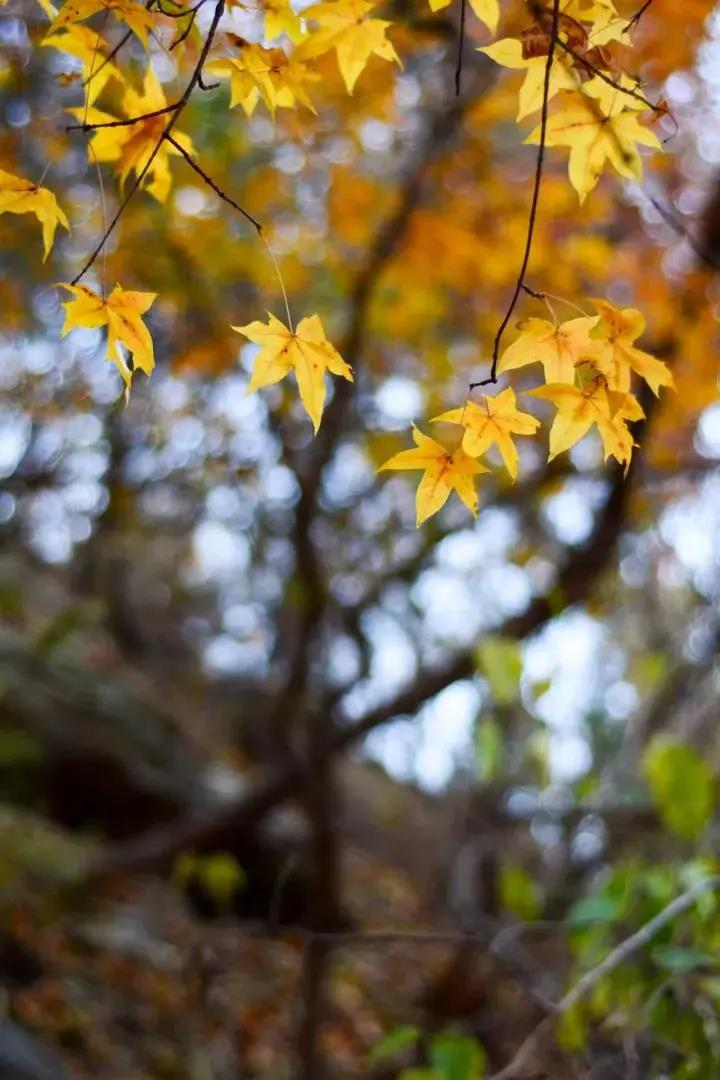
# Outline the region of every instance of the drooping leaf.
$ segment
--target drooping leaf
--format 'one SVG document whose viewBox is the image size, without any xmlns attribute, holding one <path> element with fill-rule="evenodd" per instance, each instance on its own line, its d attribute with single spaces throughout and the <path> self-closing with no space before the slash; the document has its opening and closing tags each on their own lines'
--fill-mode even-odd
<svg viewBox="0 0 720 1080">
<path fill-rule="evenodd" d="M 599 321 L 598 317 L 586 316 L 566 321 L 558 325 L 544 319 L 530 318 L 519 323 L 520 335 L 502 354 L 498 367 L 500 374 L 535 363 L 542 363 L 547 383 L 575 383 L 576 366 L 589 360 L 593 361 L 602 353 L 603 345 L 592 338 L 591 333 Z"/>
<path fill-rule="evenodd" d="M 276 383 L 294 370 L 303 406 L 311 419 L 316 433 L 320 424 L 326 396 L 325 373 L 329 372 L 353 382 L 352 370 L 327 339 L 319 315 L 302 319 L 294 332 L 270 313 L 267 324 L 256 321 L 244 326 L 232 326 L 233 330 L 262 347 L 255 361 L 248 392 Z"/>
<path fill-rule="evenodd" d="M 19 214 L 30 213 L 34 214 L 42 226 L 44 253 L 45 260 L 53 246 L 56 229 L 59 224 L 69 230 L 69 223 L 65 214 L 58 204 L 55 195 L 48 189 L 25 179 L 4 171 L 0 170 L 0 214 L 7 213 Z"/>
<path fill-rule="evenodd" d="M 449 451 L 414 426 L 413 435 L 417 448 L 399 452 L 382 465 L 378 471 L 387 470 L 422 469 L 424 473 L 419 485 L 416 498 L 417 522 L 418 527 L 426 520 L 441 509 L 452 491 L 456 492 L 474 516 L 477 515 L 478 500 L 473 477 L 488 471 L 461 448 Z"/>
<path fill-rule="evenodd" d="M 63 336 L 75 328 L 108 328 L 107 357 L 115 363 L 129 392 L 134 372 L 139 369 L 149 376 L 154 368 L 154 355 L 152 338 L 142 319 L 154 301 L 157 294 L 124 290 L 120 285 L 116 285 L 109 297 L 104 298 L 85 285 L 61 284 L 73 294 L 75 298 L 64 303 L 65 311 L 65 321 L 62 331 Z M 120 347 L 124 347 L 133 359 L 131 368 Z"/>
<path fill-rule="evenodd" d="M 495 397 L 484 395 L 481 404 L 468 400 L 464 407 L 448 411 L 432 419 L 454 423 L 464 426 L 463 448 L 470 456 L 477 457 L 486 452 L 491 446 L 496 445 L 513 480 L 518 476 L 518 453 L 512 435 L 533 435 L 541 423 L 534 417 L 518 410 L 515 392 L 510 386 Z"/>
<path fill-rule="evenodd" d="M 297 48 L 296 57 L 303 61 L 310 59 L 334 49 L 337 55 L 338 65 L 349 93 L 353 92 L 354 86 L 372 54 L 385 60 L 401 64 L 394 47 L 386 35 L 392 24 L 386 20 L 365 17 L 377 6 L 376 0 L 328 0 L 322 3 L 314 4 L 304 10 L 303 16 L 317 23 L 319 28 Z"/>
</svg>

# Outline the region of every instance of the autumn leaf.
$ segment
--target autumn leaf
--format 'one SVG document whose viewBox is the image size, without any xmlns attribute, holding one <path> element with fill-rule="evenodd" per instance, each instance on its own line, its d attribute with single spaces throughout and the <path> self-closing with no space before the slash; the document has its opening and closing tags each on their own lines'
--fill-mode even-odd
<svg viewBox="0 0 720 1080">
<path fill-rule="evenodd" d="M 171 186 L 171 177 L 168 158 L 172 155 L 179 155 L 179 151 L 169 142 L 161 140 L 170 114 L 166 111 L 128 125 L 109 127 L 100 127 L 93 132 L 88 150 L 89 159 L 101 162 L 114 162 L 122 185 L 132 172 L 139 176 L 151 155 L 158 148 L 143 182 L 149 193 L 160 202 L 166 202 Z M 127 118 L 165 110 L 168 104 L 164 91 L 153 69 L 147 67 L 141 92 L 128 86 L 123 97 L 123 107 Z M 92 124 L 108 124 L 117 118 L 92 107 L 68 110 L 82 122 Z M 193 153 L 193 145 L 188 136 L 174 129 L 172 138 L 189 153 Z"/>
<path fill-rule="evenodd" d="M 416 494 L 417 527 L 440 510 L 453 490 L 457 493 L 473 515 L 477 516 L 478 500 L 473 477 L 489 470 L 467 454 L 461 447 L 451 452 L 414 426 L 413 433 L 416 448 L 399 452 L 383 464 L 377 471 L 391 470 L 420 469 L 425 470 Z"/>
<path fill-rule="evenodd" d="M 0 170 L 0 214 L 5 213 L 21 214 L 28 213 L 34 214 L 42 226 L 44 253 L 43 261 L 46 259 L 53 245 L 56 229 L 59 224 L 69 231 L 69 223 L 65 214 L 58 204 L 55 195 L 48 189 L 25 179 Z"/>
<path fill-rule="evenodd" d="M 305 88 L 305 83 L 317 81 L 321 78 L 308 64 L 297 60 L 295 56 L 290 57 L 280 48 L 269 49 L 242 41 L 236 56 L 215 59 L 207 65 L 208 74 L 231 79 L 231 108 L 240 105 L 248 116 L 252 115 L 259 100 L 262 99 L 273 116 L 277 107 L 294 108 L 300 103 L 314 113 L 314 108 Z"/>
<path fill-rule="evenodd" d="M 434 418 L 434 421 L 445 421 L 462 425 L 465 429 L 462 446 L 466 453 L 472 457 L 477 457 L 486 452 L 492 445 L 496 445 L 513 480 L 518 476 L 518 453 L 512 435 L 532 435 L 541 424 L 536 418 L 517 409 L 517 403 L 514 390 L 508 387 L 495 397 L 484 395 L 482 403 L 467 401 L 464 407 L 448 411 Z"/>
<path fill-rule="evenodd" d="M 655 133 L 640 124 L 637 115 L 637 102 L 622 90 L 610 87 L 597 76 L 582 86 L 582 91 L 563 91 L 555 98 L 559 108 L 547 119 L 546 146 L 566 146 L 570 148 L 569 177 L 582 203 L 587 195 L 596 185 L 606 163 L 610 163 L 621 176 L 639 181 L 642 177 L 642 163 L 638 149 L 639 144 L 662 150 L 662 146 Z M 539 125 L 526 139 L 527 143 L 540 144 L 541 129 Z"/>
<path fill-rule="evenodd" d="M 645 318 L 636 308 L 619 309 L 604 299 L 592 299 L 593 303 L 600 315 L 598 323 L 591 331 L 592 338 L 602 343 L 607 342 L 607 349 L 601 350 L 597 365 L 606 377 L 611 388 L 626 393 L 630 388 L 632 370 L 640 375 L 648 384 L 657 397 L 662 386 L 674 388 L 674 380 L 666 364 L 649 354 L 635 347 L 633 343 L 645 331 Z"/>
<path fill-rule="evenodd" d="M 339 68 L 349 93 L 353 92 L 355 84 L 372 54 L 401 65 L 401 61 L 386 34 L 392 24 L 385 20 L 364 17 L 377 6 L 375 0 L 329 0 L 322 3 L 314 4 L 302 11 L 304 18 L 314 20 L 320 28 L 298 47 L 295 56 L 304 61 L 335 49 Z"/>
<path fill-rule="evenodd" d="M 499 0 L 470 0 L 470 6 L 475 14 L 488 28 L 494 34 L 496 31 L 500 13 Z M 430 9 L 434 12 L 446 8 L 453 0 L 429 0 Z"/>
<path fill-rule="evenodd" d="M 232 326 L 233 330 L 262 347 L 255 361 L 248 392 L 276 383 L 286 377 L 291 371 L 295 372 L 302 403 L 312 422 L 316 433 L 320 424 L 326 396 L 325 375 L 326 370 L 353 382 L 352 370 L 327 339 L 319 316 L 315 314 L 300 321 L 294 332 L 269 312 L 267 325 L 257 320 L 245 326 Z"/>
<path fill-rule="evenodd" d="M 146 49 L 148 45 L 148 32 L 155 24 L 148 9 L 143 5 L 132 0 L 65 0 L 47 33 L 52 34 L 79 21 L 84 20 L 101 11 L 111 12 L 118 19 L 126 24 L 140 40 Z"/>
<path fill-rule="evenodd" d="M 525 71 L 525 76 L 519 94 L 517 120 L 520 121 L 531 113 L 540 109 L 543 103 L 545 74 L 547 63 L 546 57 L 542 56 L 524 57 L 522 41 L 515 38 L 504 38 L 477 50 L 486 55 L 496 63 L 506 68 Z M 563 55 L 555 58 L 551 68 L 548 90 L 548 101 L 561 90 L 571 90 L 577 86 L 577 79 L 569 69 L 569 64 Z"/>
<path fill-rule="evenodd" d="M 261 0 L 261 7 L 264 14 L 264 24 L 265 36 L 269 42 L 284 34 L 288 36 L 292 42 L 296 42 L 304 36 L 300 18 L 294 11 L 287 0 Z"/>
<path fill-rule="evenodd" d="M 130 389 L 133 373 L 139 369 L 149 376 L 154 368 L 154 355 L 152 338 L 142 319 L 154 301 L 157 294 L 151 293 L 127 291 L 117 284 L 107 300 L 86 286 L 61 283 L 61 287 L 73 293 L 75 299 L 65 302 L 65 321 L 62 331 L 63 336 L 75 328 L 93 328 L 108 327 L 108 339 L 106 356 L 116 364 L 125 383 L 127 395 Z M 131 368 L 121 350 L 120 344 L 131 354 L 133 363 Z"/>
<path fill-rule="evenodd" d="M 517 340 L 504 351 L 498 366 L 498 372 L 503 373 L 537 362 L 543 364 L 546 382 L 574 384 L 576 366 L 584 361 L 594 361 L 603 351 L 603 344 L 592 338 L 592 332 L 599 322 L 598 316 L 584 316 L 556 325 L 546 319 L 530 318 L 517 324 L 521 332 Z"/>
<path fill-rule="evenodd" d="M 558 410 L 550 431 L 549 461 L 581 440 L 594 424 L 597 428 L 603 443 L 605 460 L 611 455 L 622 464 L 629 464 L 634 441 L 625 421 L 640 419 L 644 415 L 638 403 L 631 395 L 608 392 L 606 381 L 602 374 L 589 377 L 582 388 L 565 384 L 551 384 L 528 391 L 530 395 L 552 402 Z"/>
<path fill-rule="evenodd" d="M 87 100 L 92 105 L 112 77 L 124 85 L 124 78 L 113 62 L 106 60 L 109 49 L 106 43 L 97 32 L 84 25 L 73 23 L 61 31 L 48 34 L 41 43 L 44 47 L 50 47 L 74 57 L 81 62 L 80 78 L 87 87 Z"/>
</svg>

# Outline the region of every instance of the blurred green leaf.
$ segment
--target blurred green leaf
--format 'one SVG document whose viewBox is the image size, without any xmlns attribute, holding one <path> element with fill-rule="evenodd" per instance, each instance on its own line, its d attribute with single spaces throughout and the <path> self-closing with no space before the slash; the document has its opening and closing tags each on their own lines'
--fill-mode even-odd
<svg viewBox="0 0 720 1080">
<path fill-rule="evenodd" d="M 499 872 L 498 887 L 500 903 L 502 907 L 514 913 L 517 917 L 526 921 L 531 921 L 537 918 L 541 909 L 542 901 L 540 890 L 531 875 L 523 867 L 506 864 L 502 864 Z"/>
<path fill-rule="evenodd" d="M 684 839 L 694 839 L 708 825 L 714 806 L 714 780 L 708 766 L 691 747 L 663 736 L 652 740 L 643 757 L 642 769 L 662 819 L 671 830 Z"/>
<path fill-rule="evenodd" d="M 483 1050 L 476 1040 L 468 1036 L 448 1034 L 441 1034 L 433 1040 L 430 1057 L 433 1071 L 446 1080 L 481 1080 L 486 1074 L 486 1058 Z"/>
<path fill-rule="evenodd" d="M 501 772 L 503 756 L 503 743 L 501 729 L 495 720 L 491 716 L 478 720 L 475 729 L 475 753 L 476 771 L 479 779 L 485 783 L 489 783 L 497 779 Z"/>
<path fill-rule="evenodd" d="M 685 948 L 673 946 L 657 946 L 652 951 L 652 960 L 665 970 L 679 974 L 716 965 L 717 961 L 702 950 L 695 948 Z"/>
<path fill-rule="evenodd" d="M 481 640 L 476 652 L 476 660 L 478 668 L 489 684 L 494 701 L 500 705 L 508 705 L 519 698 L 519 687 L 523 664 L 520 647 L 514 639 L 489 634 Z"/>
<path fill-rule="evenodd" d="M 583 898 L 572 906 L 569 913 L 569 921 L 572 926 L 578 926 L 596 923 L 606 923 L 616 921 L 620 916 L 622 909 L 622 904 L 618 898 L 605 895 L 600 895 Z"/>
<path fill-rule="evenodd" d="M 402 1050 L 416 1043 L 420 1036 L 420 1031 L 416 1026 L 406 1025 L 395 1029 L 382 1038 L 370 1052 L 367 1059 L 368 1065 L 373 1066 L 393 1056 Z"/>
<path fill-rule="evenodd" d="M 246 875 L 236 858 L 228 853 L 221 852 L 203 856 L 187 852 L 177 858 L 173 871 L 173 881 L 181 888 L 186 886 L 193 880 L 198 882 L 212 899 L 221 907 L 229 906 L 237 892 L 243 888 L 246 882 Z"/>
</svg>

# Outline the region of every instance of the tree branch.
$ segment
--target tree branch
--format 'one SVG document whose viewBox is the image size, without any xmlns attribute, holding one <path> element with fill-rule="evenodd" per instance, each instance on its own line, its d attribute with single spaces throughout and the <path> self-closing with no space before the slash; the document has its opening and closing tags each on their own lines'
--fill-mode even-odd
<svg viewBox="0 0 720 1080">
<path fill-rule="evenodd" d="M 540 1042 L 550 1029 L 555 1019 L 568 1011 L 582 1000 L 608 975 L 624 963 L 639 950 L 650 942 L 660 930 L 689 908 L 706 892 L 720 888 L 720 877 L 715 876 L 700 882 L 676 898 L 632 935 L 615 948 L 594 968 L 589 971 L 570 989 L 556 1006 L 553 1014 L 545 1018 L 525 1039 L 509 1064 L 491 1076 L 489 1080 L 511 1080 L 531 1057 L 536 1055 Z"/>
</svg>

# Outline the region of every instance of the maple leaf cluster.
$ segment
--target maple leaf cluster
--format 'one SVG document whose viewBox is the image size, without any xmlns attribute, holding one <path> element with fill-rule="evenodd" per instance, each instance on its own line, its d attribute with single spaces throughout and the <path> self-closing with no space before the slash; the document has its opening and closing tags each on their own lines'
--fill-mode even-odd
<svg viewBox="0 0 720 1080">
<path fill-rule="evenodd" d="M 643 317 L 637 309 L 618 309 L 607 300 L 593 300 L 598 314 L 559 323 L 533 317 L 518 324 L 520 334 L 499 360 L 499 374 L 538 363 L 543 366 L 547 384 L 528 391 L 528 395 L 552 403 L 557 411 L 549 433 L 549 460 L 574 446 L 593 426 L 601 437 L 606 461 L 610 456 L 628 468 L 635 443 L 627 423 L 643 419 L 645 413 L 630 388 L 633 372 L 643 378 L 657 396 L 662 387 L 673 387 L 673 378 L 666 364 L 634 345 L 646 326 Z M 478 504 L 473 477 L 488 470 L 475 460 L 495 445 L 513 481 L 517 478 L 519 458 L 513 435 L 533 435 L 541 424 L 535 417 L 518 409 L 515 392 L 510 386 L 495 396 L 483 394 L 480 402 L 469 400 L 464 405 L 435 417 L 433 422 L 446 421 L 463 427 L 461 441 L 450 451 L 415 429 L 416 449 L 400 452 L 384 464 L 380 469 L 425 469 L 416 497 L 418 526 L 443 506 L 453 489 L 475 516 Z"/>
<path fill-rule="evenodd" d="M 171 161 L 182 157 L 215 193 L 250 220 L 268 247 L 286 303 L 287 324 L 274 317 L 231 328 L 259 347 L 248 389 L 253 392 L 295 374 L 301 402 L 317 433 L 325 403 L 327 373 L 352 381 L 352 369 L 327 339 L 319 315 L 306 316 L 293 328 L 281 273 L 261 227 L 202 170 L 192 139 L 182 129 L 183 113 L 195 88 L 210 89 L 203 77 L 230 81 L 229 109 L 239 106 L 249 118 L 262 103 L 274 120 L 278 109 L 315 109 L 311 93 L 326 77 L 327 57 L 334 56 L 345 89 L 351 95 L 372 57 L 401 66 L 401 60 L 388 35 L 393 23 L 376 16 L 377 0 L 324 0 L 296 12 L 287 0 L 261 0 L 262 39 L 250 42 L 221 25 L 225 9 L 246 8 L 240 0 L 219 1 L 204 43 L 194 21 L 204 2 L 190 6 L 177 0 L 142 4 L 135 0 L 66 0 L 57 11 L 48 0 L 38 0 L 51 22 L 42 44 L 74 58 L 82 102 L 69 110 L 86 136 L 89 160 L 98 168 L 111 166 L 124 201 L 97 249 L 70 284 L 63 334 L 75 328 L 107 328 L 107 357 L 117 365 L 128 393 L 136 369 L 149 375 L 154 365 L 152 338 L 143 319 L 156 295 L 117 287 L 108 295 L 79 283 L 102 249 L 131 197 L 141 188 L 160 204 L 167 202 L 173 183 Z M 567 147 L 569 178 L 582 203 L 608 164 L 623 178 L 639 180 L 643 172 L 639 148 L 661 149 L 660 140 L 645 122 L 666 115 L 666 106 L 648 101 L 638 80 L 628 75 L 624 57 L 631 44 L 631 25 L 619 15 L 613 0 L 564 0 L 551 6 L 529 5 L 533 20 L 515 37 L 505 37 L 479 49 L 499 66 L 521 72 L 517 122 L 540 111 L 542 117 L 524 141 L 540 147 L 527 247 L 530 253 L 545 148 Z M 673 383 L 666 365 L 634 345 L 644 329 L 644 318 L 635 308 L 618 309 L 606 300 L 593 301 L 597 314 L 560 322 L 534 318 L 520 322 L 518 339 L 498 357 L 499 339 L 513 309 L 521 283 L 519 278 L 516 296 L 498 335 L 490 381 L 531 364 L 542 364 L 546 383 L 528 394 L 557 408 L 548 439 L 551 458 L 575 445 L 592 427 L 598 431 L 606 455 L 628 467 L 634 443 L 629 424 L 642 418 L 642 409 L 632 390 L 632 376 L 643 378 L 656 394 Z M 496 446 L 513 481 L 520 461 L 513 437 L 536 435 L 541 421 L 520 409 L 511 386 L 435 417 L 463 429 L 451 450 L 415 430 L 416 447 L 393 456 L 383 469 L 423 468 L 417 499 L 418 525 L 442 506 L 452 490 L 476 513 L 475 476 L 488 470 L 477 459 Z M 158 77 L 150 56 L 139 80 L 133 64 L 125 68 L 103 33 L 108 15 L 120 22 L 148 53 L 159 22 L 177 27 L 167 56 L 180 55 L 194 32 L 199 58 L 185 87 L 170 97 Z M 57 226 L 71 227 L 52 190 L 0 171 L 0 213 L 34 213 L 42 227 L 45 257 L 52 248 Z M 499 0 L 471 0 L 470 8 L 493 35 L 503 12 Z M 452 0 L 428 0 L 433 13 L 447 7 Z M 104 17 L 96 31 L 85 22 L 100 13 Z"/>
</svg>

